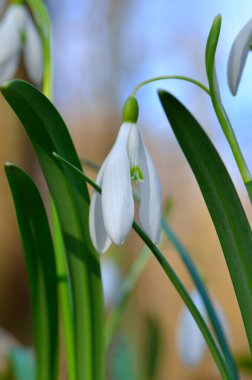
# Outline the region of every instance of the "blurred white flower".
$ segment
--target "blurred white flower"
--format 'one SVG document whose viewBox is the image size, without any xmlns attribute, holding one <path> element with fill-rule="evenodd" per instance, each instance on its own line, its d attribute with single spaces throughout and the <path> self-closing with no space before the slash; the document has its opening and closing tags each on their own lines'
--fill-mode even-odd
<svg viewBox="0 0 252 380">
<path fill-rule="evenodd" d="M 193 367 L 200 363 L 201 359 L 202 360 L 207 348 L 205 340 L 201 332 L 188 309 L 184 307 L 178 321 L 178 324 L 176 334 L 176 341 L 179 354 L 184 365 Z M 228 323 L 225 315 L 220 304 L 214 299 L 213 302 L 216 314 L 226 337 L 229 341 L 230 335 Z M 203 301 L 200 294 L 197 289 L 194 289 L 191 294 L 191 297 L 206 323 L 210 322 L 209 321 L 207 312 Z M 216 342 L 217 346 L 218 344 L 217 340 Z"/>
<path fill-rule="evenodd" d="M 246 25 L 242 29 L 237 36 L 234 41 L 231 49 L 228 61 L 228 81 L 230 89 L 233 95 L 237 94 L 236 93 L 244 67 L 247 57 L 248 53 L 250 50 L 250 46 L 252 42 L 252 19 L 250 19 Z"/>
<path fill-rule="evenodd" d="M 43 62 L 42 46 L 39 34 L 28 10 L 24 5 L 18 4 L 13 4 L 9 6 L 0 23 L 0 83 L 11 79 L 14 75 L 19 65 L 21 52 L 23 50 L 25 66 L 26 66 L 27 72 L 31 81 L 37 84 L 41 81 L 42 76 Z"/>
<path fill-rule="evenodd" d="M 144 143 L 139 130 L 136 124 L 138 113 L 138 106 L 135 98 L 130 97 L 126 103 L 125 107 L 128 108 L 129 103 L 135 111 L 132 116 L 129 112 L 124 113 L 123 123 L 120 129 L 115 143 L 111 151 L 105 160 L 97 176 L 96 182 L 102 189 L 101 195 L 95 190 L 91 201 L 89 223 L 91 237 L 94 245 L 98 252 L 102 253 L 106 251 L 112 242 L 116 244 L 123 244 L 132 227 L 134 212 L 134 205 L 132 187 L 131 181 L 138 182 L 140 187 L 140 206 L 139 213 L 141 225 L 146 233 L 156 245 L 160 239 L 161 205 L 161 192 L 159 178 L 156 169 Z"/>
<path fill-rule="evenodd" d="M 121 281 L 121 275 L 118 267 L 112 260 L 108 259 L 104 260 L 102 257 L 101 262 L 101 271 L 103 290 L 104 301 L 106 308 L 109 308 L 115 304 L 118 298 L 119 294 L 119 288 Z"/>
<path fill-rule="evenodd" d="M 201 332 L 198 327 L 191 314 L 187 307 L 184 307 L 181 314 L 179 318 L 177 331 L 176 338 L 177 347 L 179 352 L 180 357 L 184 365 L 189 366 L 196 366 L 202 359 L 206 349 L 206 344 Z M 199 311 L 202 315 L 205 320 L 207 315 L 206 313 L 205 306 L 199 293 L 196 289 L 192 292 L 191 297 Z"/>
</svg>

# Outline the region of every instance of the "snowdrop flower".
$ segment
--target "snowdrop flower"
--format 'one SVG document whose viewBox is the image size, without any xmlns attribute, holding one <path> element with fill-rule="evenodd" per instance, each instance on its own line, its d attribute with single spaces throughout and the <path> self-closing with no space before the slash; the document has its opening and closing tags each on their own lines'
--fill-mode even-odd
<svg viewBox="0 0 252 380">
<path fill-rule="evenodd" d="M 176 339 L 177 346 L 181 359 L 185 366 L 195 366 L 200 363 L 205 353 L 207 346 L 204 338 L 201 332 L 188 309 L 185 306 L 179 318 Z M 230 340 L 230 333 L 228 323 L 225 315 L 219 303 L 213 298 L 213 303 L 216 314 L 220 324 L 226 337 Z M 194 289 L 191 294 L 192 299 L 202 316 L 204 320 L 208 323 L 209 321 L 207 312 L 204 303 L 200 294 L 197 289 Z M 215 343 L 218 345 L 218 342 Z"/>
<path fill-rule="evenodd" d="M 27 8 L 21 4 L 11 4 L 8 8 L 0 23 L 0 83 L 11 79 L 14 75 L 19 65 L 21 50 L 23 50 L 24 56 L 24 60 L 28 75 L 33 82 L 37 84 L 41 81 L 43 64 L 42 48 L 39 34 L 36 28 Z"/>
<path fill-rule="evenodd" d="M 234 41 L 230 53 L 228 63 L 228 81 L 230 89 L 233 95 L 236 95 L 237 90 L 248 53 L 250 50 L 250 45 L 252 42 L 252 19 L 250 19 L 246 25 L 242 29 L 237 36 Z"/>
<path fill-rule="evenodd" d="M 109 308 L 115 304 L 118 299 L 119 295 L 119 291 L 121 280 L 121 275 L 118 267 L 119 266 L 110 259 L 101 259 L 101 273 L 103 289 L 104 303 L 107 309 L 108 308 Z"/>
<path fill-rule="evenodd" d="M 187 307 L 184 307 L 179 319 L 177 332 L 176 337 L 176 341 L 179 354 L 184 365 L 189 366 L 195 366 L 201 361 L 206 350 L 206 344 L 203 336 Z M 198 291 L 195 288 L 191 295 L 192 299 L 199 311 L 202 315 L 205 320 L 207 316 L 204 304 L 200 295 Z"/>
<path fill-rule="evenodd" d="M 137 125 L 136 124 L 138 116 L 138 104 L 135 97 L 129 97 L 125 104 L 123 114 L 123 121 L 116 141 L 111 151 L 105 160 L 97 176 L 96 183 L 101 187 L 102 191 L 101 195 L 95 190 L 91 200 L 89 222 L 90 232 L 93 243 L 99 253 L 106 251 L 112 242 L 118 245 L 123 244 L 132 227 L 134 212 L 134 205 L 132 187 L 131 181 L 139 183 L 140 189 L 140 207 L 139 211 L 140 221 L 143 228 L 152 241 L 156 244 L 160 241 L 161 200 L 161 192 L 159 178 L 152 160 L 147 150 Z"/>
</svg>

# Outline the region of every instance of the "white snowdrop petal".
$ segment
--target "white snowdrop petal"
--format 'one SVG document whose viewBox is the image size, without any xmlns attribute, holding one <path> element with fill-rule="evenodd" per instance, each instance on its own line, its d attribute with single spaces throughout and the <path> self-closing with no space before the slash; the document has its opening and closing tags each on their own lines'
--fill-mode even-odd
<svg viewBox="0 0 252 380">
<path fill-rule="evenodd" d="M 104 253 L 109 247 L 111 243 L 105 228 L 102 210 L 102 202 L 101 195 L 94 189 L 91 199 L 89 214 L 89 225 L 90 235 L 94 246 L 99 253 Z M 101 186 L 103 174 L 106 163 L 105 161 L 99 171 L 96 181 L 97 185 Z"/>
<path fill-rule="evenodd" d="M 129 233 L 132 226 L 134 214 L 134 206 L 131 182 L 130 179 L 130 168 L 128 156 L 127 145 L 128 137 L 131 126 L 131 123 L 123 123 L 121 127 L 116 141 L 106 161 L 106 165 L 104 170 L 102 182 L 102 207 L 105 226 L 107 232 L 112 242 L 119 245 L 123 243 Z"/>
<path fill-rule="evenodd" d="M 131 124 L 131 128 L 130 129 L 128 138 L 128 142 L 127 147 L 128 145 L 128 151 L 130 167 L 139 167 L 140 165 L 140 150 L 141 138 L 139 134 L 138 128 L 136 124 Z"/>
<path fill-rule="evenodd" d="M 0 63 L 0 84 L 2 84 L 6 81 L 10 80 L 15 74 L 17 70 L 19 63 L 19 52 L 15 53 L 17 54 L 13 54 L 13 56 L 10 56 L 7 60 Z"/>
<path fill-rule="evenodd" d="M 235 95 L 239 84 L 242 73 L 246 60 L 249 50 L 249 46 L 252 41 L 252 19 L 250 19 L 246 25 L 242 29 L 237 36 L 234 41 L 231 49 L 228 61 L 228 81 L 230 89 L 233 95 Z"/>
<path fill-rule="evenodd" d="M 29 14 L 27 14 L 25 25 L 25 30 L 24 30 L 26 38 L 24 48 L 24 59 L 27 72 L 30 78 L 35 84 L 39 84 L 41 82 L 43 69 L 43 56 L 41 39 L 37 29 Z"/>
<path fill-rule="evenodd" d="M 143 228 L 154 244 L 158 244 L 160 240 L 161 228 L 162 197 L 161 192 L 161 188 L 158 174 L 153 162 L 145 146 L 142 138 L 140 132 L 139 132 L 141 144 L 140 145 L 140 165 L 144 178 L 143 182 L 140 182 L 140 206 L 139 211 L 140 221 Z"/>
<path fill-rule="evenodd" d="M 2 19 L 0 23 L 0 64 L 5 63 L 9 58 L 9 60 L 19 52 L 21 48 L 21 34 L 23 29 L 27 11 L 25 7 L 21 5 L 10 5 L 7 10 Z"/>
<path fill-rule="evenodd" d="M 101 266 L 101 272 L 103 289 L 104 301 L 106 307 L 108 308 L 115 304 L 118 298 L 120 292 L 119 292 L 121 276 L 120 273 L 118 266 L 110 259 L 103 259 L 104 255 L 100 260 Z"/>
<path fill-rule="evenodd" d="M 176 341 L 178 350 L 182 361 L 184 365 L 189 366 L 196 366 L 202 359 L 206 349 L 206 344 L 201 332 L 188 309 L 185 306 L 179 318 L 177 330 L 176 335 Z M 199 311 L 202 315 L 205 320 L 206 317 L 206 312 L 205 307 L 200 295 L 197 290 L 194 290 L 191 296 L 195 304 Z"/>
</svg>

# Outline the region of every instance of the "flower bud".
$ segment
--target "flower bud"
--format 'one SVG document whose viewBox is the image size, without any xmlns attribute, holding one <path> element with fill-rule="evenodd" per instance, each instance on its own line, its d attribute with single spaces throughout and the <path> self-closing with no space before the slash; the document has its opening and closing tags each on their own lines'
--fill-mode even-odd
<svg viewBox="0 0 252 380">
<path fill-rule="evenodd" d="M 132 96 L 129 96 L 124 105 L 122 119 L 123 117 L 123 122 L 125 122 L 136 123 L 138 118 L 139 110 L 138 103 L 136 98 Z"/>
</svg>

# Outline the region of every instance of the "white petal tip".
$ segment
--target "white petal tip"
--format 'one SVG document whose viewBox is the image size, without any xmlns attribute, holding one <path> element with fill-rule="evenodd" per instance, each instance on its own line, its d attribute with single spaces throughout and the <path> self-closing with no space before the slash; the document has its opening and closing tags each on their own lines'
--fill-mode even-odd
<svg viewBox="0 0 252 380">
<path fill-rule="evenodd" d="M 234 41 L 231 49 L 228 61 L 228 82 L 230 90 L 233 95 L 236 95 L 242 74 L 246 61 L 252 37 L 252 18 L 242 29 L 237 36 Z"/>
</svg>

